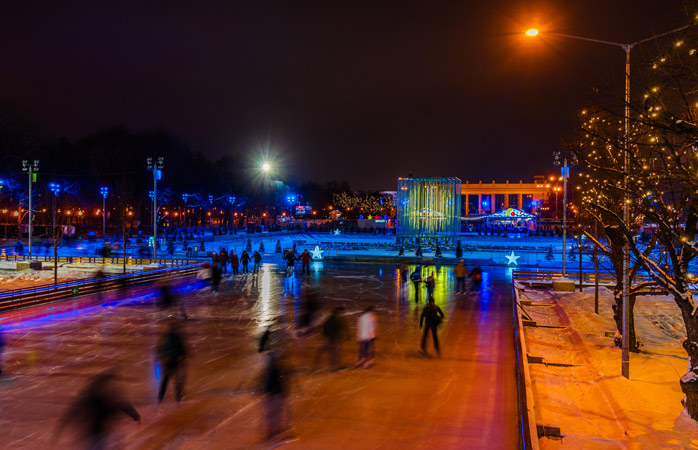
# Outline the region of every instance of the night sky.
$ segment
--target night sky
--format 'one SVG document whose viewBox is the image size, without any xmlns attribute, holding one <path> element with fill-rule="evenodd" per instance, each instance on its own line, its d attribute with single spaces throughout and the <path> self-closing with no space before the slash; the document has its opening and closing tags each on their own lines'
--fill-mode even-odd
<svg viewBox="0 0 698 450">
<path fill-rule="evenodd" d="M 413 170 L 416 176 L 456 176 L 473 181 L 514 180 L 552 172 L 551 152 L 560 149 L 560 139 L 574 131 L 576 112 L 589 104 L 592 86 L 599 81 L 622 84 L 623 50 L 563 39 L 523 40 L 519 33 L 532 24 L 554 31 L 622 42 L 633 41 L 686 24 L 683 1 L 614 0 L 394 2 L 266 2 L 134 2 L 130 7 L 121 3 L 6 0 L 0 6 L 0 98 L 17 104 L 53 135 L 76 138 L 119 123 L 135 130 L 162 126 L 180 137 L 194 149 L 215 158 L 226 154 L 257 155 L 267 149 L 286 178 L 295 182 L 344 180 L 359 189 L 395 189 L 395 179 Z"/>
</svg>

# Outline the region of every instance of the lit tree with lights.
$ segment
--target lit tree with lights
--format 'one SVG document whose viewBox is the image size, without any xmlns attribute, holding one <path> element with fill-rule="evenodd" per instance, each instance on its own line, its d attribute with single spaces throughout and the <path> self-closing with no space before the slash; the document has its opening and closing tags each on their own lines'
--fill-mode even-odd
<svg viewBox="0 0 698 450">
<path fill-rule="evenodd" d="M 633 80 L 634 88 L 644 87 L 642 95 L 632 100 L 628 172 L 623 167 L 624 146 L 618 135 L 624 130 L 617 114 L 614 118 L 609 108 L 604 112 L 588 113 L 583 122 L 584 142 L 579 153 L 585 155 L 584 207 L 595 212 L 603 222 L 611 244 L 627 241 L 637 265 L 649 273 L 656 284 L 673 297 L 682 314 L 687 336 L 683 346 L 689 358 L 689 366 L 680 383 L 685 396 L 684 405 L 691 416 L 698 421 L 698 324 L 697 307 L 690 288 L 697 278 L 691 271 L 696 267 L 698 224 L 698 121 L 696 115 L 698 104 L 698 34 L 690 30 L 681 39 L 667 46 L 668 52 L 645 64 L 639 77 Z M 646 247 L 633 239 L 639 224 L 644 222 L 655 226 L 654 243 Z M 632 212 L 630 223 L 625 223 L 619 213 L 622 204 L 619 200 L 624 192 L 628 193 Z M 623 186 L 623 178 L 627 178 L 627 191 Z M 647 250 L 656 244 L 656 251 Z"/>
</svg>

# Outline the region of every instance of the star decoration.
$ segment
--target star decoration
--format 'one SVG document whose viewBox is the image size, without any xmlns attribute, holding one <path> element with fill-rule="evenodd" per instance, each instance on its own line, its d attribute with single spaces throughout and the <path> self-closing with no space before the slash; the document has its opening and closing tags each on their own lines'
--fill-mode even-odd
<svg viewBox="0 0 698 450">
<path fill-rule="evenodd" d="M 322 254 L 323 250 L 320 249 L 318 245 L 316 245 L 315 249 L 311 252 L 312 254 L 312 259 L 315 260 L 321 260 L 322 258 Z"/>
<path fill-rule="evenodd" d="M 518 264 L 517 260 L 521 257 L 520 256 L 516 256 L 513 250 L 512 251 L 510 255 L 505 255 L 505 259 L 506 257 L 508 261 L 508 265 L 512 264 L 513 263 L 514 265 L 518 265 Z"/>
<path fill-rule="evenodd" d="M 340 235 L 340 231 L 339 229 L 335 229 L 333 233 L 335 235 Z"/>
</svg>

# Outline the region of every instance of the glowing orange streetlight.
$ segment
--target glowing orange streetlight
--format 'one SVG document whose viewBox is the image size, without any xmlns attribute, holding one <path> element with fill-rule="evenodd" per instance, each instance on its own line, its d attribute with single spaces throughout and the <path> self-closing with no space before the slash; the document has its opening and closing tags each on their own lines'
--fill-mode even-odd
<svg viewBox="0 0 698 450">
<path fill-rule="evenodd" d="M 528 37 L 529 36 L 533 37 L 538 35 L 539 34 L 539 30 L 535 28 L 530 28 L 532 29 L 528 29 L 525 33 Z"/>
</svg>

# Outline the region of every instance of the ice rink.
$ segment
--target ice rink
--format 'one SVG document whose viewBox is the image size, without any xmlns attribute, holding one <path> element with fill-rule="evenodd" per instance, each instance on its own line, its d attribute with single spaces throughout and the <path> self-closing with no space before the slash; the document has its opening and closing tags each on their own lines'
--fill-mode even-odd
<svg viewBox="0 0 698 450">
<path fill-rule="evenodd" d="M 292 336 L 289 340 L 292 372 L 289 401 L 293 433 L 298 439 L 283 448 L 325 449 L 340 448 L 365 449 L 516 448 L 518 441 L 510 276 L 507 268 L 485 268 L 481 293 L 455 296 L 452 267 L 425 267 L 424 274 L 433 270 L 436 277 L 435 299 L 447 316 L 439 331 L 442 356 L 437 359 L 429 342 L 430 359 L 419 355 L 419 314 L 424 304 L 424 291 L 417 305 L 413 286 L 401 283 L 396 266 L 313 262 L 310 275 L 300 275 L 300 265 L 290 278 L 282 267 L 265 263 L 259 275 L 239 275 L 235 280 L 224 278 L 218 296 L 196 290 L 191 279 L 178 285 L 177 296 L 189 319 L 181 322 L 189 351 L 185 396 L 179 405 L 175 402 L 172 386 L 159 407 L 157 393 L 161 371 L 156 362 L 155 346 L 169 316 L 180 316 L 179 310 L 159 310 L 155 289 L 138 289 L 126 294 L 110 294 L 109 299 L 82 298 L 0 316 L 0 328 L 7 342 L 0 386 L 0 448 L 80 448 L 76 427 L 65 427 L 56 436 L 58 420 L 92 376 L 112 367 L 118 371 L 118 384 L 142 416 L 140 425 L 124 415 L 113 425 L 108 448 L 166 448 L 215 449 L 271 448 L 265 441 L 264 401 L 260 383 L 265 357 L 257 352 L 259 337 L 274 320 Z M 322 301 L 320 315 L 328 314 L 333 306 L 344 305 L 352 339 L 343 346 L 342 357 L 346 370 L 332 372 L 325 356 L 315 368 L 314 359 L 323 339 L 318 333 L 301 339 L 293 335 L 301 308 L 302 292 L 317 287 Z M 374 367 L 353 369 L 357 358 L 356 317 L 367 305 L 375 305 L 378 321 L 377 357 Z"/>
</svg>

